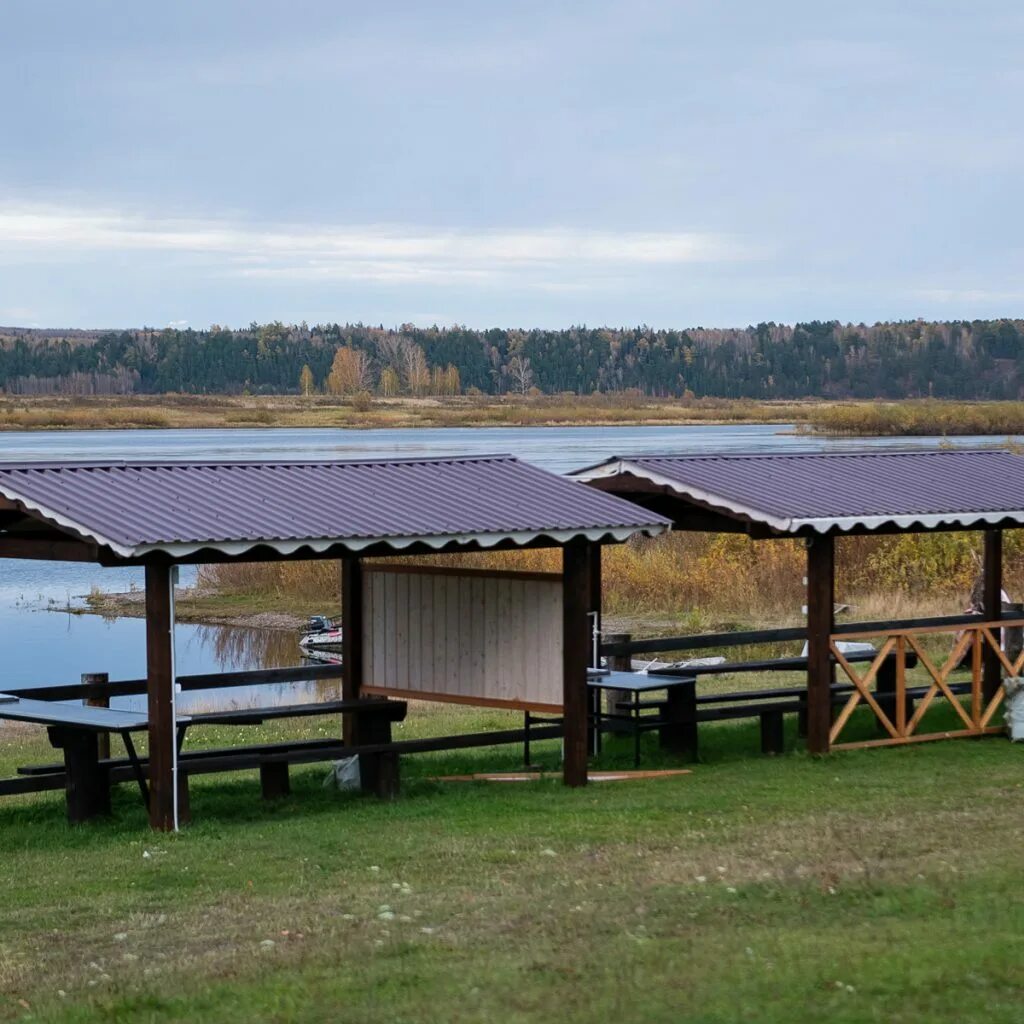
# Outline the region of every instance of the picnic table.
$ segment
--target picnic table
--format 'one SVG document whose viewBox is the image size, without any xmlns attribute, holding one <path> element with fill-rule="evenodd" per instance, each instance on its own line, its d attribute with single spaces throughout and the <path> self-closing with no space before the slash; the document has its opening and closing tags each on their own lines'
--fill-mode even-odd
<svg viewBox="0 0 1024 1024">
<path fill-rule="evenodd" d="M 588 673 L 588 690 L 591 700 L 590 708 L 595 752 L 600 754 L 604 721 L 610 721 L 614 730 L 631 732 L 634 742 L 634 766 L 639 767 L 641 734 L 656 727 L 661 734 L 662 745 L 670 749 L 687 748 L 691 743 L 689 732 L 695 732 L 695 724 L 688 722 L 696 694 L 696 676 L 683 672 L 671 675 L 650 675 L 646 673 L 617 670 L 591 669 Z M 645 706 L 641 701 L 642 696 L 653 691 L 666 691 L 665 704 L 658 706 L 656 715 L 644 715 Z M 628 707 L 621 700 L 613 711 L 603 710 L 602 694 L 605 690 L 622 691 L 630 694 Z"/>
<path fill-rule="evenodd" d="M 63 775 L 69 821 L 76 823 L 110 812 L 111 773 L 123 775 L 125 759 L 99 757 L 99 735 L 116 733 L 123 739 L 128 764 L 146 805 L 150 801 L 147 777 L 148 759 L 139 756 L 131 734 L 148 730 L 149 721 L 147 713 L 0 694 L 0 718 L 45 725 L 52 745 L 63 752 L 63 763 L 21 767 L 18 774 L 43 779 Z M 365 720 L 361 727 L 361 744 L 373 745 L 373 752 L 365 758 L 360 754 L 364 787 L 384 796 L 393 796 L 398 783 L 397 758 L 386 749 L 390 742 L 390 722 L 405 718 L 406 702 L 373 699 L 369 700 L 341 700 L 257 708 L 239 708 L 177 716 L 176 750 L 185 783 L 193 756 L 180 754 L 188 728 L 200 725 L 253 726 L 274 719 L 353 713 Z M 341 740 L 331 742 L 302 740 L 258 746 L 195 751 L 205 767 L 231 770 L 256 767 L 259 771 L 264 797 L 283 796 L 289 791 L 288 770 L 289 762 L 334 759 L 343 745 Z M 187 801 L 187 785 L 181 787 Z M 360 753 L 358 746 L 347 752 Z"/>
<path fill-rule="evenodd" d="M 630 732 L 634 741 L 634 765 L 639 766 L 641 734 L 656 728 L 659 732 L 662 746 L 675 752 L 696 749 L 696 725 L 693 719 L 696 679 L 694 675 L 683 672 L 673 675 L 650 675 L 646 673 L 590 668 L 587 674 L 590 752 L 599 755 L 606 723 L 610 724 L 610 730 Z M 605 690 L 626 691 L 630 694 L 629 706 L 606 712 L 602 707 L 602 695 Z M 536 721 L 544 721 L 528 710 L 524 715 L 524 761 L 530 764 L 531 725 Z M 666 691 L 666 699 L 656 705 L 641 703 L 642 695 L 654 691 Z"/>
<path fill-rule="evenodd" d="M 148 730 L 148 716 L 138 712 L 26 698 L 0 693 L 0 718 L 46 725 L 51 745 L 63 751 L 69 821 L 76 822 L 110 812 L 110 775 L 100 764 L 98 737 L 102 734 L 116 733 L 121 737 L 144 802 L 148 805 L 149 795 L 147 779 L 133 741 L 131 733 Z M 178 716 L 178 749 L 190 720 L 189 716 Z"/>
</svg>

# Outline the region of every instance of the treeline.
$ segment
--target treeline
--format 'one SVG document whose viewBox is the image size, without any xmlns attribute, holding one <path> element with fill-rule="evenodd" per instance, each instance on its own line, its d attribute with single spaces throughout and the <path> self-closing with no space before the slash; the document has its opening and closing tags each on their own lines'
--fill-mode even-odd
<svg viewBox="0 0 1024 1024">
<path fill-rule="evenodd" d="M 241 330 L 215 326 L 206 331 L 145 329 L 115 332 L 0 330 L 0 391 L 9 394 L 270 394 L 319 392 L 397 394 L 496 394 L 624 392 L 659 397 L 707 396 L 754 399 L 927 397 L 969 399 L 1024 399 L 1024 320 L 883 323 L 869 326 L 816 321 L 789 326 L 766 323 L 741 329 L 568 328 L 560 331 L 418 327 L 406 325 L 396 329 L 360 325 L 254 324 Z"/>
</svg>

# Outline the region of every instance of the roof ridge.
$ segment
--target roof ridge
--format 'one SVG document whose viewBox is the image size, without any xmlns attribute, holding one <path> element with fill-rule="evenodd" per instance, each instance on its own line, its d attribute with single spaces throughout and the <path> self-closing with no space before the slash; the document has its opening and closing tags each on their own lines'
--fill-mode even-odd
<svg viewBox="0 0 1024 1024">
<path fill-rule="evenodd" d="M 866 447 L 856 449 L 788 452 L 780 451 L 665 453 L 651 453 L 615 456 L 607 461 L 686 460 L 726 460 L 759 459 L 845 458 L 869 456 L 877 457 L 914 456 L 936 456 L 974 454 L 1017 454 L 1004 445 L 994 445 L 989 447 L 957 446 L 944 448 L 884 447 Z"/>
<path fill-rule="evenodd" d="M 273 460 L 259 459 L 244 460 L 240 459 L 162 459 L 56 460 L 0 461 L 0 473 L 16 470 L 62 470 L 172 468 L 182 469 L 241 467 L 245 468 L 312 467 L 412 464 L 439 464 L 455 462 L 476 462 L 521 461 L 511 453 L 460 454 L 429 456 L 412 456 Z"/>
</svg>

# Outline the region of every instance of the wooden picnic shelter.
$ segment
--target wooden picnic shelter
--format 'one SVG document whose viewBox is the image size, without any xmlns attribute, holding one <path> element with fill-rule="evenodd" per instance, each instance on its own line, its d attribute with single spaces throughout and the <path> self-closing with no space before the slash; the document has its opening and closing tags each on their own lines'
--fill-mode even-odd
<svg viewBox="0 0 1024 1024">
<path fill-rule="evenodd" d="M 674 530 L 742 533 L 757 541 L 799 537 L 806 546 L 806 627 L 758 631 L 730 636 L 661 638 L 603 646 L 612 657 L 655 651 L 707 649 L 714 645 L 807 638 L 807 659 L 779 659 L 794 666 L 806 666 L 805 712 L 808 749 L 818 755 L 840 747 L 894 745 L 955 736 L 977 736 L 1002 730 L 992 720 L 1003 698 L 1002 677 L 1018 675 L 1024 667 L 1024 654 L 1004 649 L 1006 630 L 1024 625 L 1019 610 L 1003 608 L 1002 531 L 1024 527 L 1024 456 L 1001 449 L 871 450 L 786 454 L 693 454 L 617 457 L 573 473 L 575 478 L 604 493 L 620 496 L 672 520 Z M 983 535 L 983 597 L 981 610 L 971 614 L 883 622 L 835 623 L 835 542 L 845 536 L 920 533 L 937 531 L 980 531 Z M 883 735 L 879 739 L 840 742 L 855 710 L 869 706 Z M 957 729 L 930 733 L 918 729 L 929 706 L 945 697 L 958 715 Z M 880 645 L 864 671 L 843 650 L 844 642 L 870 638 Z M 939 632 L 954 633 L 948 658 L 941 664 L 925 650 L 924 636 Z M 925 667 L 927 686 L 913 688 L 905 676 L 912 662 Z M 891 691 L 883 694 L 876 685 L 887 666 L 892 668 Z M 951 675 L 965 662 L 970 668 L 967 683 L 952 684 Z M 838 670 L 849 681 L 838 691 L 833 679 Z"/>
<path fill-rule="evenodd" d="M 199 720 L 176 715 L 176 689 L 335 677 L 342 679 L 345 735 L 337 744 L 302 755 L 307 761 L 347 751 L 394 749 L 377 734 L 360 733 L 361 710 L 388 697 L 421 697 L 561 712 L 564 781 L 579 786 L 587 780 L 587 677 L 600 601 L 600 553 L 602 545 L 662 532 L 670 525 L 661 515 L 506 456 L 318 462 L 53 462 L 0 464 L 0 557 L 90 562 L 103 566 L 144 566 L 147 676 L 138 685 L 111 683 L 107 693 L 146 693 L 147 712 L 76 715 L 33 697 L 40 693 L 54 701 L 94 694 L 68 685 L 15 693 L 0 705 L 0 716 L 43 722 L 78 756 L 96 761 L 94 733 L 143 731 L 149 736 L 146 762 L 133 761 L 155 830 L 178 825 L 181 772 L 218 769 L 210 758 L 180 761 L 182 728 Z M 344 642 L 342 666 L 305 667 L 178 679 L 174 662 L 174 581 L 176 565 L 312 559 L 339 560 Z M 397 556 L 538 548 L 562 548 L 561 575 L 412 570 L 407 565 L 377 568 L 369 563 Z M 285 757 L 250 752 L 234 765 L 270 767 Z M 446 615 L 435 614 L 438 599 L 448 602 Z M 70 772 L 53 784 L 73 786 Z"/>
</svg>

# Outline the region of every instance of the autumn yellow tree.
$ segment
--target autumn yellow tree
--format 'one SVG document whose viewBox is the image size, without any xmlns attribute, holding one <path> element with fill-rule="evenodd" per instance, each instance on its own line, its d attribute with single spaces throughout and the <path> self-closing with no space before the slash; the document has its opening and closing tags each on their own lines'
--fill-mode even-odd
<svg viewBox="0 0 1024 1024">
<path fill-rule="evenodd" d="M 382 396 L 387 397 L 392 397 L 398 394 L 400 387 L 400 381 L 397 373 L 392 367 L 388 366 L 381 371 L 380 378 L 379 389 Z"/>
<path fill-rule="evenodd" d="M 364 351 L 347 345 L 341 347 L 336 351 L 326 384 L 329 393 L 339 395 L 348 395 L 367 390 L 371 385 L 372 379 L 369 359 Z"/>
<path fill-rule="evenodd" d="M 313 374 L 307 363 L 302 368 L 299 380 L 300 393 L 304 396 L 308 397 L 313 394 L 315 387 L 315 382 Z"/>
<path fill-rule="evenodd" d="M 407 390 L 412 394 L 417 396 L 426 394 L 430 391 L 431 383 L 431 374 L 422 348 L 414 343 L 406 342 L 402 349 L 402 372 L 403 382 Z"/>
</svg>

